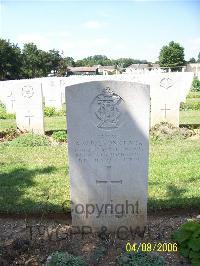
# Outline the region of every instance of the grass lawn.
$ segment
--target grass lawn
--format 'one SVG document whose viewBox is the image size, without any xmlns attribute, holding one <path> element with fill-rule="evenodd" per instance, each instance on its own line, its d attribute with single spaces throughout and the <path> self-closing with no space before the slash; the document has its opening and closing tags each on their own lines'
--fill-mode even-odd
<svg viewBox="0 0 200 266">
<path fill-rule="evenodd" d="M 69 186 L 68 163 L 65 145 L 37 147 L 11 147 L 0 144 L 0 212 L 18 213 L 33 213 L 46 211 L 53 212 L 62 212 L 62 203 L 65 202 L 65 210 L 69 205 Z M 197 208 L 200 206 L 200 167 L 200 143 L 199 139 L 193 139 L 179 140 L 176 139 L 168 141 L 152 142 L 150 146 L 149 194 L 149 209 L 186 207 Z"/>
<path fill-rule="evenodd" d="M 58 116 L 54 117 L 46 117 L 44 118 L 45 122 L 45 129 L 46 131 L 57 130 L 66 130 L 66 117 L 64 116 Z M 15 129 L 16 125 L 15 119 L 0 119 L 0 130 L 3 130 L 7 128 L 14 127 Z"/>
<path fill-rule="evenodd" d="M 10 127 L 16 128 L 16 124 L 15 119 L 0 119 L 0 131 L 3 130 L 7 129 L 8 128 L 12 128 Z"/>
<path fill-rule="evenodd" d="M 200 124 L 200 111 L 194 110 L 189 110 L 185 111 L 180 111 L 180 124 Z"/>
<path fill-rule="evenodd" d="M 199 169 L 200 161 L 200 139 L 187 139 L 183 140 L 177 139 L 174 140 L 151 143 L 150 148 L 149 189 L 149 208 L 158 208 L 167 207 L 171 208 L 176 207 L 180 207 L 184 208 L 191 207 L 195 208 L 200 207 L 200 167 Z"/>
<path fill-rule="evenodd" d="M 55 117 L 45 117 L 45 131 L 58 130 L 66 130 L 66 116 L 59 116 Z"/>
<path fill-rule="evenodd" d="M 7 212 L 42 212 L 42 210 L 48 210 L 61 212 L 62 208 L 62 202 L 69 198 L 69 189 L 68 166 L 66 151 L 66 146 L 63 145 L 54 147 L 50 146 L 34 147 L 7 147 L 0 145 L 0 211 Z"/>
</svg>

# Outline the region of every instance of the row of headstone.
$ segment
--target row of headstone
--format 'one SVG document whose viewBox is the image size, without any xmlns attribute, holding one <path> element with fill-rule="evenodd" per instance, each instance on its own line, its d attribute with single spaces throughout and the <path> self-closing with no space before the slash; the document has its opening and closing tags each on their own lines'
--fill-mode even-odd
<svg viewBox="0 0 200 266">
<path fill-rule="evenodd" d="M 180 103 L 184 98 L 189 88 L 186 81 L 179 83 L 171 73 L 136 76 L 121 75 L 98 77 L 87 77 L 63 79 L 62 84 L 65 89 L 67 106 L 68 144 L 69 155 L 71 198 L 72 218 L 72 224 L 80 229 L 84 226 L 90 227 L 94 231 L 118 231 L 119 229 L 132 231 L 139 227 L 142 231 L 146 225 L 147 215 L 147 194 L 148 160 L 150 109 L 150 97 L 151 99 L 151 125 L 161 121 L 167 121 L 178 125 L 178 112 Z M 44 134 L 43 100 L 43 89 L 51 101 L 53 98 L 62 103 L 62 96 L 49 95 L 55 86 L 61 87 L 59 83 L 49 84 L 47 80 L 43 82 L 39 79 L 34 81 L 20 81 L 14 84 L 16 101 L 15 106 L 17 127 L 24 131 L 29 131 L 40 134 Z M 187 77 L 189 84 L 192 79 L 191 75 Z"/>
<path fill-rule="evenodd" d="M 112 77 L 108 76 L 100 76 L 80 77 L 72 78 L 67 80 L 68 86 L 71 85 L 89 81 L 108 80 L 121 80 L 125 81 L 136 82 L 150 85 L 151 109 L 151 114 L 150 123 L 151 127 L 158 123 L 163 121 L 168 122 L 176 126 L 180 125 L 179 124 L 179 113 L 180 103 L 185 101 L 188 93 L 191 87 L 192 82 L 194 73 L 184 73 L 180 72 L 172 73 L 174 72 L 166 73 L 154 73 L 149 72 L 145 74 L 133 75 L 112 75 Z"/>
<path fill-rule="evenodd" d="M 4 81 L 0 82 L 0 101 L 5 104 L 7 112 L 10 113 L 15 113 L 16 111 L 16 96 L 19 85 L 20 83 L 23 87 L 23 84 L 27 83 L 27 82 L 34 85 L 35 81 L 36 81 L 41 84 L 43 92 L 43 98 L 45 106 L 52 107 L 53 107 L 57 110 L 63 109 L 62 108 L 64 102 L 65 102 L 64 98 L 65 98 L 64 88 L 62 84 L 62 80 L 59 78 L 54 78 L 50 77 L 50 78 L 28 79 L 20 80 Z"/>
<path fill-rule="evenodd" d="M 0 82 L 0 99 L 6 106 L 7 112 L 12 113 L 16 113 L 17 103 L 17 97 L 21 94 L 17 91 L 29 84 L 33 89 L 39 85 L 42 89 L 41 95 L 43 94 L 44 101 L 47 106 L 52 106 L 57 109 L 61 109 L 62 105 L 65 101 L 65 87 L 72 85 L 91 81 L 110 80 L 110 79 L 114 80 L 136 82 L 150 85 L 151 109 L 151 118 L 150 123 L 151 127 L 159 122 L 164 121 L 171 123 L 177 126 L 179 125 L 179 107 L 181 102 L 185 101 L 186 96 L 191 86 L 193 77 L 193 73 L 152 73 L 150 72 L 146 74 L 132 75 L 123 74 L 125 75 L 99 76 L 75 76 L 63 78 L 46 78 L 25 80 L 9 81 Z M 45 130 L 40 130 L 38 131 L 42 132 Z"/>
</svg>

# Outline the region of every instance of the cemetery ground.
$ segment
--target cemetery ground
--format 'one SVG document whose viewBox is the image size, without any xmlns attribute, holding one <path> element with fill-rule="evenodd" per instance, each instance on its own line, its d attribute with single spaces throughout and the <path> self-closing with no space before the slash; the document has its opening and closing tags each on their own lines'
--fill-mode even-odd
<svg viewBox="0 0 200 266">
<path fill-rule="evenodd" d="M 88 265 L 115 265 L 117 257 L 125 250 L 126 242 L 167 243 L 172 243 L 171 234 L 182 224 L 191 218 L 195 218 L 199 214 L 200 198 L 199 188 L 200 184 L 200 139 L 198 129 L 188 129 L 182 128 L 178 129 L 165 125 L 156 128 L 151 132 L 150 145 L 148 215 L 148 224 L 150 232 L 141 241 L 141 238 L 135 239 L 131 234 L 119 236 L 88 234 L 77 234 L 71 233 L 69 209 L 70 205 L 69 184 L 68 161 L 65 142 L 59 142 L 52 138 L 52 133 L 58 131 L 66 129 L 65 116 L 45 117 L 45 128 L 47 132 L 46 137 L 35 137 L 30 134 L 15 135 L 16 132 L 8 129 L 15 126 L 15 119 L 0 119 L 0 126 L 0 234 L 1 238 L 0 243 L 0 264 L 9 265 L 40 265 L 45 262 L 49 254 L 57 250 L 65 250 L 77 256 L 83 256 Z M 180 124 L 200 124 L 200 111 L 187 109 L 187 105 L 180 112 Z M 153 257 L 156 254 L 161 255 L 165 258 L 167 265 L 190 265 L 188 261 L 175 252 L 151 252 Z M 189 97 L 187 103 L 198 102 L 197 92 L 194 97 Z M 7 136 L 1 134 L 7 129 Z"/>
</svg>

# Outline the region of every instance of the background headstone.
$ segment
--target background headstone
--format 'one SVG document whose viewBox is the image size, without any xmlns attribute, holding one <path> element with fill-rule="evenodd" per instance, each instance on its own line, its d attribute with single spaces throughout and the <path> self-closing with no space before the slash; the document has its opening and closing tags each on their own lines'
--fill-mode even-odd
<svg viewBox="0 0 200 266">
<path fill-rule="evenodd" d="M 147 208 L 147 187 L 149 128 L 149 107 L 150 103 L 149 92 L 149 86 L 132 82 L 112 81 L 94 81 L 66 87 L 68 138 L 72 208 L 72 222 L 74 226 L 91 226 L 93 230 L 98 231 L 104 226 L 110 231 L 114 231 L 123 226 L 134 229 L 137 227 L 143 228 L 146 224 Z M 94 211 L 90 216 L 86 210 L 89 205 L 89 212 Z M 97 207 L 103 210 L 100 216 Z M 106 212 L 106 203 L 108 206 Z"/>
<path fill-rule="evenodd" d="M 45 106 L 52 107 L 53 107 L 57 110 L 63 109 L 62 108 L 62 93 L 61 88 L 60 79 L 56 77 L 50 77 L 46 78 L 43 78 L 41 79 L 42 83 L 42 88 L 45 102 Z"/>
<path fill-rule="evenodd" d="M 43 104 L 43 99 L 41 83 L 42 82 L 30 80 L 32 81 L 25 81 L 20 83 L 17 91 L 16 100 L 16 123 L 18 128 L 23 131 L 27 132 L 31 132 L 39 134 L 44 134 L 44 125 Z"/>
<path fill-rule="evenodd" d="M 13 114 L 15 113 L 16 99 L 16 95 L 17 85 L 19 81 L 17 79 L 16 81 L 12 80 L 13 81 L 4 81 L 0 82 L 1 86 L 0 91 L 0 100 L 4 105 L 5 103 L 6 111 L 7 113 L 11 113 Z"/>
</svg>

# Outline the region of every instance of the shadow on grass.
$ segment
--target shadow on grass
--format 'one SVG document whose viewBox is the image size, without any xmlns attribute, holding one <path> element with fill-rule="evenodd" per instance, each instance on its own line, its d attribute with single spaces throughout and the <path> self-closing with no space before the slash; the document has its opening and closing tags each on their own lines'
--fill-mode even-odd
<svg viewBox="0 0 200 266">
<path fill-rule="evenodd" d="M 55 132 L 64 131 L 65 131 L 67 135 L 67 130 L 59 129 L 55 129 L 57 130 L 45 130 L 45 135 L 50 136 Z"/>
<path fill-rule="evenodd" d="M 185 194 L 187 191 L 187 187 L 185 188 L 179 188 L 174 185 L 168 185 L 166 189 L 167 190 L 165 199 L 157 199 L 150 197 L 148 199 L 148 208 L 149 210 L 170 209 L 176 209 L 181 208 L 190 209 L 196 211 L 200 210 L 200 194 L 199 197 L 186 197 Z"/>
<path fill-rule="evenodd" d="M 183 195 L 187 190 L 182 188 L 179 188 L 173 185 L 168 185 L 167 187 L 167 191 L 166 196 L 170 198 L 181 198 Z"/>
<path fill-rule="evenodd" d="M 47 189 L 41 189 L 41 193 L 39 193 L 31 198 L 28 198 L 27 194 L 28 195 L 27 191 L 32 189 L 34 194 L 35 189 L 39 185 L 34 181 L 34 177 L 38 175 L 47 174 L 47 175 L 53 173 L 57 171 L 57 168 L 49 166 L 47 167 L 32 169 L 27 169 L 23 167 L 13 170 L 7 173 L 0 173 L 0 214 L 17 214 L 21 213 L 26 214 L 32 213 L 33 214 L 43 214 L 49 212 L 62 212 L 66 211 L 67 207 L 64 208 L 63 206 L 49 202 L 49 194 Z M 38 195 L 42 197 L 38 201 Z"/>
</svg>

